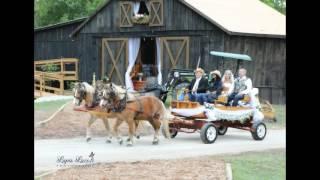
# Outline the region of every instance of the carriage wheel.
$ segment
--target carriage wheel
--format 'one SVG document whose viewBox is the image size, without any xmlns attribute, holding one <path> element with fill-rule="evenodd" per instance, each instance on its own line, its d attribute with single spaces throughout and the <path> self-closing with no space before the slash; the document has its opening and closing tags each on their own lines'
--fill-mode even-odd
<svg viewBox="0 0 320 180">
<path fill-rule="evenodd" d="M 228 129 L 228 127 L 224 126 L 219 126 L 221 127 L 217 128 L 218 132 L 218 135 L 225 135 Z"/>
<path fill-rule="evenodd" d="M 201 128 L 200 133 L 200 137 L 203 142 L 203 143 L 207 144 L 211 144 L 214 143 L 217 137 L 217 129 L 214 124 L 210 123 L 207 123 Z"/>
<path fill-rule="evenodd" d="M 172 129 L 170 128 L 169 130 L 171 138 L 175 138 L 177 136 L 178 132 L 176 129 Z M 163 136 L 167 138 L 165 131 L 164 127 L 163 129 L 162 127 L 162 132 Z"/>
<path fill-rule="evenodd" d="M 253 127 L 254 130 L 251 133 L 254 140 L 263 140 L 265 138 L 267 131 L 266 125 L 264 123 L 260 122 L 261 123 L 254 124 Z"/>
</svg>

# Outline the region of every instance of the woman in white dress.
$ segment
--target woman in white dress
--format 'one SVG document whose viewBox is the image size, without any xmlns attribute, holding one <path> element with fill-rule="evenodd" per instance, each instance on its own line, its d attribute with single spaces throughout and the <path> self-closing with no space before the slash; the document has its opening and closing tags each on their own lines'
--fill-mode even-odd
<svg viewBox="0 0 320 180">
<path fill-rule="evenodd" d="M 226 70 L 224 73 L 223 77 L 222 78 L 223 89 L 221 95 L 225 96 L 229 96 L 232 92 L 234 88 L 234 77 L 231 70 Z"/>
</svg>

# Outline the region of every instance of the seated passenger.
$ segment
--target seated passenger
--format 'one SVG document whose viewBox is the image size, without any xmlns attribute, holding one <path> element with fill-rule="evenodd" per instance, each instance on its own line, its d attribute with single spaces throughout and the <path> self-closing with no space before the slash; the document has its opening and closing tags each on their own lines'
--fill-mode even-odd
<svg viewBox="0 0 320 180">
<path fill-rule="evenodd" d="M 246 94 L 249 94 L 252 89 L 252 83 L 251 79 L 246 76 L 246 69 L 242 68 L 238 71 L 239 77 L 235 79 L 234 87 L 233 91 L 228 97 L 228 105 L 232 100 L 232 106 L 236 106 L 238 105 L 238 101 L 243 99 Z"/>
<path fill-rule="evenodd" d="M 184 96 L 187 94 L 189 97 L 190 101 L 198 101 L 198 96 L 202 94 L 202 93 L 206 93 L 206 92 L 208 89 L 208 81 L 207 79 L 203 77 L 204 73 L 204 70 L 201 68 L 197 68 L 195 71 L 195 77 L 191 82 L 187 89 L 186 89 L 184 93 L 182 93 L 178 99 L 179 100 L 184 100 Z"/>
<path fill-rule="evenodd" d="M 232 91 L 233 93 L 234 83 L 234 78 L 233 74 L 231 70 L 226 70 L 222 78 L 222 83 L 223 89 L 221 95 L 227 96 L 231 95 Z"/>
<path fill-rule="evenodd" d="M 221 94 L 223 88 L 221 79 L 221 75 L 220 71 L 216 70 L 210 73 L 212 76 L 212 78 L 210 82 L 209 83 L 209 92 L 205 94 L 201 94 L 198 96 L 198 100 L 202 105 L 204 102 L 211 103 L 215 101 Z"/>
</svg>

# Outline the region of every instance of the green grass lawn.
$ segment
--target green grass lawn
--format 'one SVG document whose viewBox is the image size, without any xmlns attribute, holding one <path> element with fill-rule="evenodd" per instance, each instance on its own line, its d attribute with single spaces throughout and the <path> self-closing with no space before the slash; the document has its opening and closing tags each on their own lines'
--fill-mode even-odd
<svg viewBox="0 0 320 180">
<path fill-rule="evenodd" d="M 61 106 L 67 102 L 71 101 L 73 100 L 58 100 L 54 101 L 44 102 L 34 103 L 34 110 L 47 111 L 54 111 L 59 110 L 57 109 L 61 107 Z"/>
<path fill-rule="evenodd" d="M 231 163 L 233 179 L 236 180 L 284 180 L 286 176 L 286 158 L 285 149 L 277 149 L 279 150 L 274 150 L 262 152 L 250 152 L 237 155 L 230 155 L 222 157 L 227 163 Z"/>
</svg>

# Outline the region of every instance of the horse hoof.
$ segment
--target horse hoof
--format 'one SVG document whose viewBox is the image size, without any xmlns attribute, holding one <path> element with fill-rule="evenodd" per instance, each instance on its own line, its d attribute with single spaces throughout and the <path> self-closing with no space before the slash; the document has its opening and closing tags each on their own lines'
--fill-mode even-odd
<svg viewBox="0 0 320 180">
<path fill-rule="evenodd" d="M 106 143 L 111 143 L 111 140 L 108 139 L 107 141 L 106 139 Z"/>
<path fill-rule="evenodd" d="M 152 144 L 154 145 L 158 145 L 159 143 L 159 141 L 153 141 Z"/>
<path fill-rule="evenodd" d="M 139 139 L 140 139 L 140 135 L 137 135 L 136 138 Z"/>
<path fill-rule="evenodd" d="M 123 144 L 123 140 L 122 140 L 118 142 L 120 143 L 118 144 L 122 145 Z"/>
<path fill-rule="evenodd" d="M 128 137 L 126 141 L 129 142 L 130 141 L 130 137 L 129 139 Z"/>
<path fill-rule="evenodd" d="M 85 141 L 89 142 L 91 139 L 91 137 L 89 137 L 85 139 L 87 140 Z"/>
</svg>

